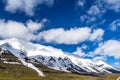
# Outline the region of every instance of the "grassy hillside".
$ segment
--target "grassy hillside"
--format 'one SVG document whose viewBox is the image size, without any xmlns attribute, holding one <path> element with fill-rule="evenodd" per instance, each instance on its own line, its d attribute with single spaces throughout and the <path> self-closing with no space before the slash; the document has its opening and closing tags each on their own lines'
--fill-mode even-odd
<svg viewBox="0 0 120 80">
<path fill-rule="evenodd" d="M 67 73 L 62 72 L 50 69 L 43 66 L 42 67 L 43 72 L 45 73 L 46 77 L 43 78 L 39 76 L 38 75 L 35 71 L 22 65 L 21 65 L 5 64 L 0 62 L 0 80 L 116 80 L 120 75 L 120 74 L 106 75 L 103 76 L 103 75 L 97 77 L 93 76 L 88 76 L 75 74 Z"/>
<path fill-rule="evenodd" d="M 36 72 L 33 70 L 29 68 L 25 67 L 22 65 L 18 65 L 6 64 L 0 63 L 0 80 L 37 80 L 39 78 Z M 33 78 L 35 79 L 32 79 Z"/>
<path fill-rule="evenodd" d="M 120 77 L 120 74 L 114 74 L 110 75 L 106 75 L 104 79 L 105 80 L 117 80 L 118 77 Z"/>
<path fill-rule="evenodd" d="M 96 75 L 92 76 L 94 75 L 89 76 L 91 75 L 75 74 L 71 73 L 67 73 L 60 71 L 55 70 L 48 68 L 42 64 L 38 62 L 34 61 L 36 62 L 33 62 L 34 65 L 43 71 L 46 76 L 47 77 L 42 77 L 38 76 L 37 72 L 29 68 L 24 66 L 25 65 L 19 64 L 7 64 L 2 62 L 5 61 L 1 59 L 4 58 L 8 61 L 18 62 L 21 63 L 16 57 L 10 54 L 6 53 L 4 55 L 3 53 L 1 57 L 0 55 L 0 80 L 116 80 L 118 76 L 119 78 L 120 74 L 107 75 L 107 74 L 105 75 L 101 74 L 94 76 Z"/>
<path fill-rule="evenodd" d="M 0 62 L 0 80 L 97 80 L 97 79 L 96 77 L 86 76 L 82 76 L 75 74 L 67 73 L 54 70 L 48 68 L 44 66 L 42 66 L 42 69 L 46 76 L 46 77 L 43 78 L 39 76 L 38 75 L 35 71 L 29 68 L 19 64 L 20 65 L 16 64 L 7 64 Z"/>
</svg>

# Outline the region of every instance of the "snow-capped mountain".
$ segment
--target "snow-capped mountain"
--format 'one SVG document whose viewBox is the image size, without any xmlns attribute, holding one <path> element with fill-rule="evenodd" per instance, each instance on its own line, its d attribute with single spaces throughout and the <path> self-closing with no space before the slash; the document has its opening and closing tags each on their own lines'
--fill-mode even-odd
<svg viewBox="0 0 120 80">
<path fill-rule="evenodd" d="M 83 72 L 92 73 L 116 73 L 114 72 L 118 73 L 119 72 L 120 74 L 120 71 L 115 68 L 114 68 L 106 63 L 102 61 L 95 62 L 89 59 L 84 59 L 73 56 L 75 55 L 65 54 L 62 50 L 58 49 L 48 46 L 46 46 L 38 44 L 34 44 L 30 42 L 25 41 L 16 39 L 17 38 L 12 38 L 14 39 L 1 40 L 0 43 L 0 48 L 4 49 L 2 50 L 7 50 L 11 52 L 14 55 L 19 58 L 24 65 L 33 69 L 38 72 L 38 74 L 42 75 L 43 76 L 45 75 L 39 70 L 31 63 L 27 63 L 26 60 L 26 59 L 35 60 L 45 65 L 50 68 L 62 71 L 69 72 L 74 72 L 79 73 Z"/>
</svg>

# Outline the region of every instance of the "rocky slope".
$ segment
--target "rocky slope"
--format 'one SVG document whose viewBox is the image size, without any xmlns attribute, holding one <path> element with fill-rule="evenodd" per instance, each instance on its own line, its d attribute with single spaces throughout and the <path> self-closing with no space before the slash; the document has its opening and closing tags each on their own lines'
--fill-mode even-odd
<svg viewBox="0 0 120 80">
<path fill-rule="evenodd" d="M 35 65 L 31 62 L 37 61 L 35 62 L 39 62 L 50 68 L 57 70 L 63 71 L 66 72 L 83 73 L 120 73 L 120 70 L 111 66 L 106 63 L 102 61 L 95 62 L 89 59 L 84 59 L 73 56 L 75 55 L 65 54 L 62 50 L 54 48 L 49 46 L 45 46 L 38 44 L 33 44 L 33 43 L 21 40 L 20 40 L 13 38 L 14 39 L 1 40 L 0 43 L 0 54 L 5 51 L 9 51 L 13 55 L 20 61 L 20 63 L 30 68 L 31 68 L 36 71 L 39 75 L 44 77 L 45 76 L 43 72 L 41 70 L 34 66 Z"/>
</svg>

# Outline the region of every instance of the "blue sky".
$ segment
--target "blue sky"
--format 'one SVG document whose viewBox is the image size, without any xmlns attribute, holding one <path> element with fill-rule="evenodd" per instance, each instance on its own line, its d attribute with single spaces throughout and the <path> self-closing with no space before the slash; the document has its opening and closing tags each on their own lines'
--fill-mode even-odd
<svg viewBox="0 0 120 80">
<path fill-rule="evenodd" d="M 28 0 L 0 0 L 0 37 L 1 39 L 5 39 L 15 37 L 19 39 L 22 39 L 34 42 L 34 43 L 38 43 L 51 46 L 62 49 L 63 51 L 71 54 L 75 54 L 80 56 L 80 57 L 93 59 L 94 60 L 103 60 L 112 65 L 118 67 L 120 66 L 120 14 L 120 0 Z"/>
</svg>

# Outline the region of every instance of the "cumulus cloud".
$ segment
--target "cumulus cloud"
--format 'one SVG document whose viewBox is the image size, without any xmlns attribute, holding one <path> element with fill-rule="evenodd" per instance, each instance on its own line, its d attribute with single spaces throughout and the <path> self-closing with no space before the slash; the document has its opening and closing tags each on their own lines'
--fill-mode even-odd
<svg viewBox="0 0 120 80">
<path fill-rule="evenodd" d="M 43 4 L 48 6 L 52 6 L 54 4 L 54 0 L 5 0 L 6 4 L 5 10 L 10 12 L 14 13 L 19 10 L 20 11 L 25 12 L 27 15 L 32 16 L 34 15 L 34 10 L 37 5 L 39 5 Z"/>
<path fill-rule="evenodd" d="M 52 43 L 53 42 L 59 44 L 77 44 L 82 42 L 89 41 L 102 40 L 102 36 L 104 35 L 104 30 L 100 29 L 97 29 L 93 31 L 92 29 L 88 27 L 84 27 L 72 28 L 68 30 L 66 30 L 63 28 L 50 29 L 45 31 L 40 31 L 41 28 L 44 27 L 45 24 L 43 23 L 46 23 L 47 19 L 42 19 L 41 22 L 35 22 L 31 20 L 29 20 L 25 23 L 24 24 L 22 23 L 10 20 L 8 21 L 0 20 L 0 37 L 3 38 L 3 39 L 16 37 L 17 38 L 31 41 L 32 40 L 36 40 L 43 41 L 48 43 Z M 85 46 L 84 47 L 85 49 Z"/>
<path fill-rule="evenodd" d="M 39 35 L 38 39 L 42 39 L 46 42 L 54 42 L 60 44 L 76 44 L 86 41 L 90 40 L 91 41 L 97 40 L 98 37 L 98 39 L 102 38 L 103 34 L 103 30 L 101 29 L 95 30 L 92 34 L 92 29 L 87 27 L 81 27 L 79 28 L 72 28 L 69 30 L 65 30 L 62 28 L 52 29 L 45 31 L 41 32 Z"/>
<path fill-rule="evenodd" d="M 120 19 L 118 19 L 114 21 L 110 24 L 110 30 L 115 31 L 119 28 L 120 28 Z"/>
<path fill-rule="evenodd" d="M 76 51 L 71 54 L 74 54 L 75 56 L 84 57 L 85 55 L 85 54 L 82 50 L 82 48 L 78 47 L 77 47 Z"/>
<path fill-rule="evenodd" d="M 40 23 L 34 22 L 32 20 L 28 20 L 26 24 L 28 29 L 33 33 L 37 33 L 38 30 L 42 28 L 47 21 L 47 19 L 45 18 L 43 19 L 42 19 Z"/>
<path fill-rule="evenodd" d="M 104 30 L 102 29 L 96 29 L 98 30 L 94 30 L 92 36 L 91 34 L 90 40 L 93 41 L 98 40 L 96 41 L 101 41 L 104 33 Z"/>
<path fill-rule="evenodd" d="M 20 39 L 29 40 L 35 40 L 37 36 L 37 35 L 34 34 L 35 31 L 39 30 L 42 26 L 44 24 L 40 23 L 34 22 L 30 20 L 25 24 L 18 22 L 10 20 L 9 21 L 1 20 L 0 21 L 0 37 L 4 39 L 9 38 L 15 37 Z"/>
<path fill-rule="evenodd" d="M 102 43 L 104 44 L 99 45 L 99 46 L 95 51 L 94 53 L 96 54 L 108 56 L 114 56 L 116 58 L 120 58 L 120 41 L 114 40 L 107 40 L 109 41 Z"/>
<path fill-rule="evenodd" d="M 39 35 L 40 39 L 42 38 L 43 39 L 47 42 L 55 42 L 60 44 L 64 44 L 62 43 L 67 44 L 79 44 L 77 43 L 82 42 L 86 40 L 87 40 L 90 35 L 91 29 L 87 27 L 83 27 L 85 28 L 72 28 L 69 30 L 64 30 L 63 28 L 53 29 L 46 31 L 40 33 Z"/>
<path fill-rule="evenodd" d="M 35 32 L 40 29 L 42 26 L 42 24 L 40 23 L 36 23 L 31 20 L 29 20 L 26 24 L 28 29 L 33 33 L 37 33 Z"/>
</svg>

